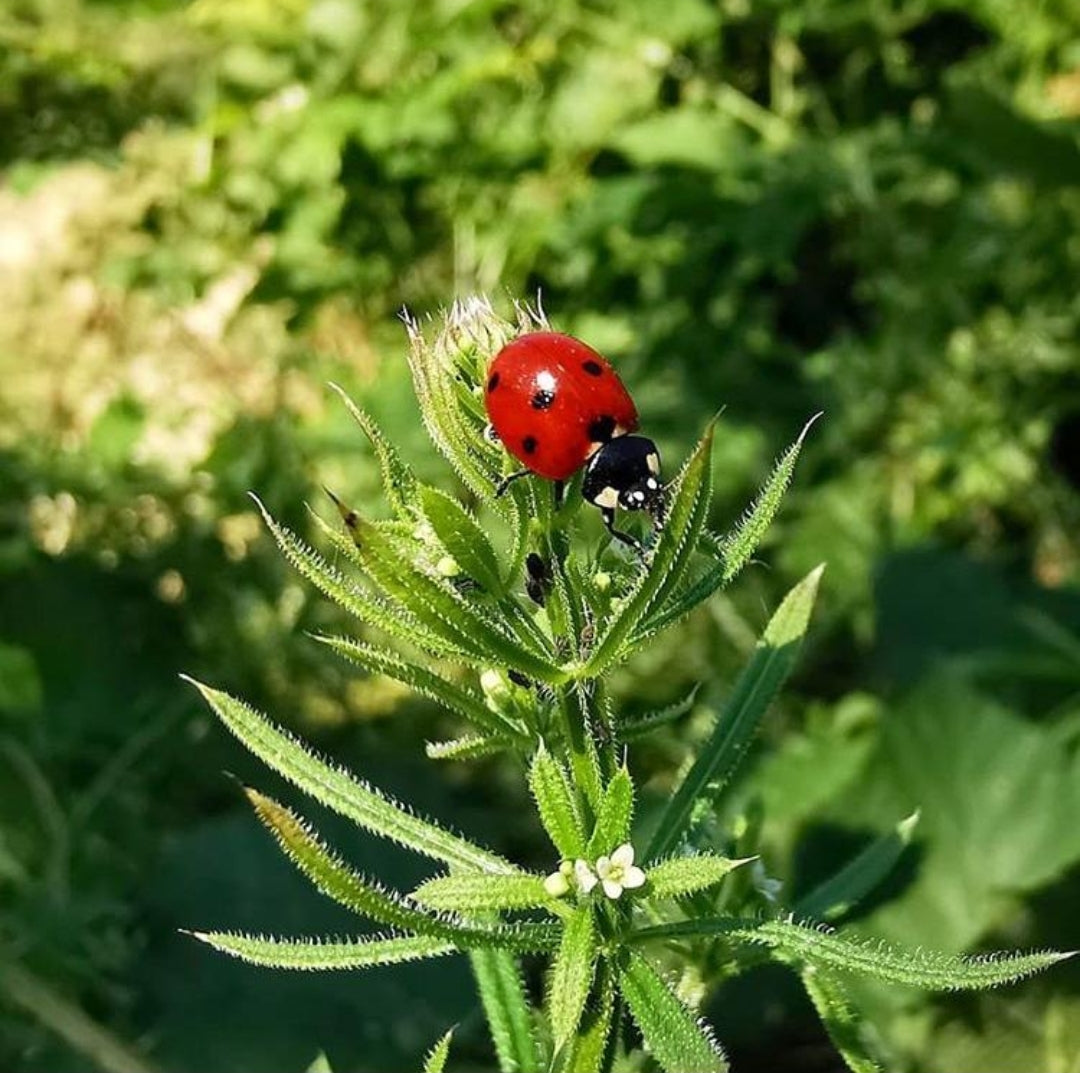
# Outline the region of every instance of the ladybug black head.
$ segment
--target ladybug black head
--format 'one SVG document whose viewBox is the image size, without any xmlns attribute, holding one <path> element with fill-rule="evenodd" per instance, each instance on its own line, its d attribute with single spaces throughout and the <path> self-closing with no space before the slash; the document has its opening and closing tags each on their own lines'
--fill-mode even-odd
<svg viewBox="0 0 1080 1073">
<path fill-rule="evenodd" d="M 602 445 L 587 463 L 582 491 L 584 498 L 606 512 L 619 508 L 625 510 L 645 510 L 655 517 L 660 518 L 663 512 L 663 489 L 660 477 L 660 458 L 655 444 L 647 438 L 633 435 L 618 436 Z"/>
</svg>

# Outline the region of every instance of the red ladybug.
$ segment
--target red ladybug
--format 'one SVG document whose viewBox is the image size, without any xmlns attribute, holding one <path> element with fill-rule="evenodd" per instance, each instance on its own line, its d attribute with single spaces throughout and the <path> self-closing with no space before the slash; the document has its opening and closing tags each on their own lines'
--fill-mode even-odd
<svg viewBox="0 0 1080 1073">
<path fill-rule="evenodd" d="M 631 434 L 639 427 L 636 407 L 614 369 L 599 353 L 577 339 L 555 332 L 533 332 L 518 337 L 498 352 L 489 369 L 485 393 L 486 411 L 494 431 L 509 452 L 527 468 L 505 477 L 496 491 L 500 495 L 513 479 L 533 473 L 556 482 L 556 497 L 560 499 L 563 482 L 584 466 L 583 497 L 599 508 L 611 536 L 638 549 L 638 541 L 614 528 L 615 509 L 648 511 L 657 523 L 662 519 L 663 507 L 659 454 L 652 440 Z"/>
</svg>

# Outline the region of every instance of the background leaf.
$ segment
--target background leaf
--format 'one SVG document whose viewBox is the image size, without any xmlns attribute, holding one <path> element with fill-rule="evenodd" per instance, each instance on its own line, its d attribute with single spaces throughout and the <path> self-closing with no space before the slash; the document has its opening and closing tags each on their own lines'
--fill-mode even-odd
<svg viewBox="0 0 1080 1073">
<path fill-rule="evenodd" d="M 690 826 L 695 809 L 703 802 L 714 799 L 729 779 L 753 738 L 764 715 L 797 659 L 824 566 L 817 568 L 789 593 L 771 619 L 747 666 L 742 673 L 707 742 L 661 815 L 646 854 L 646 860 L 652 860 L 669 852 L 684 838 Z"/>
</svg>

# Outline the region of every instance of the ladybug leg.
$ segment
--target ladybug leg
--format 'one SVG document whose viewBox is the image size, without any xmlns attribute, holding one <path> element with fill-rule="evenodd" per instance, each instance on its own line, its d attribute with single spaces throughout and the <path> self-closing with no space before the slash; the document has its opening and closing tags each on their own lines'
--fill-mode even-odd
<svg viewBox="0 0 1080 1073">
<path fill-rule="evenodd" d="M 635 538 L 628 534 L 618 530 L 614 527 L 615 513 L 614 508 L 601 508 L 601 514 L 605 525 L 612 537 L 629 546 L 642 555 L 644 550 L 642 546 Z"/>
<path fill-rule="evenodd" d="M 558 480 L 554 482 L 554 508 L 556 512 L 561 509 L 564 500 L 565 484 L 564 480 Z"/>
<path fill-rule="evenodd" d="M 510 474 L 501 479 L 496 487 L 495 494 L 496 498 L 501 497 L 510 485 L 516 480 L 531 475 L 531 470 L 523 469 Z"/>
</svg>

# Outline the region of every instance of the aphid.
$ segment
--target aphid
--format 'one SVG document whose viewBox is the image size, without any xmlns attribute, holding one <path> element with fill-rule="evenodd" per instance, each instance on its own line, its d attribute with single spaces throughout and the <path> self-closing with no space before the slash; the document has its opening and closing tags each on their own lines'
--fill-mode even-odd
<svg viewBox="0 0 1080 1073">
<path fill-rule="evenodd" d="M 497 491 L 500 495 L 513 479 L 532 473 L 556 482 L 556 502 L 561 499 L 563 483 L 584 466 L 583 497 L 599 509 L 611 536 L 639 550 L 639 541 L 614 527 L 616 509 L 647 511 L 658 526 L 662 522 L 664 505 L 659 452 L 651 439 L 631 434 L 638 428 L 638 414 L 631 397 L 610 364 L 591 347 L 565 334 L 537 331 L 520 336 L 498 352 L 489 369 L 485 393 L 486 410 L 492 427 L 504 446 L 525 468 L 504 478 Z"/>
<path fill-rule="evenodd" d="M 526 559 L 526 580 L 525 584 L 526 592 L 534 602 L 543 607 L 546 599 L 546 594 L 552 579 L 547 565 L 541 557 L 534 552 L 530 552 Z"/>
</svg>

